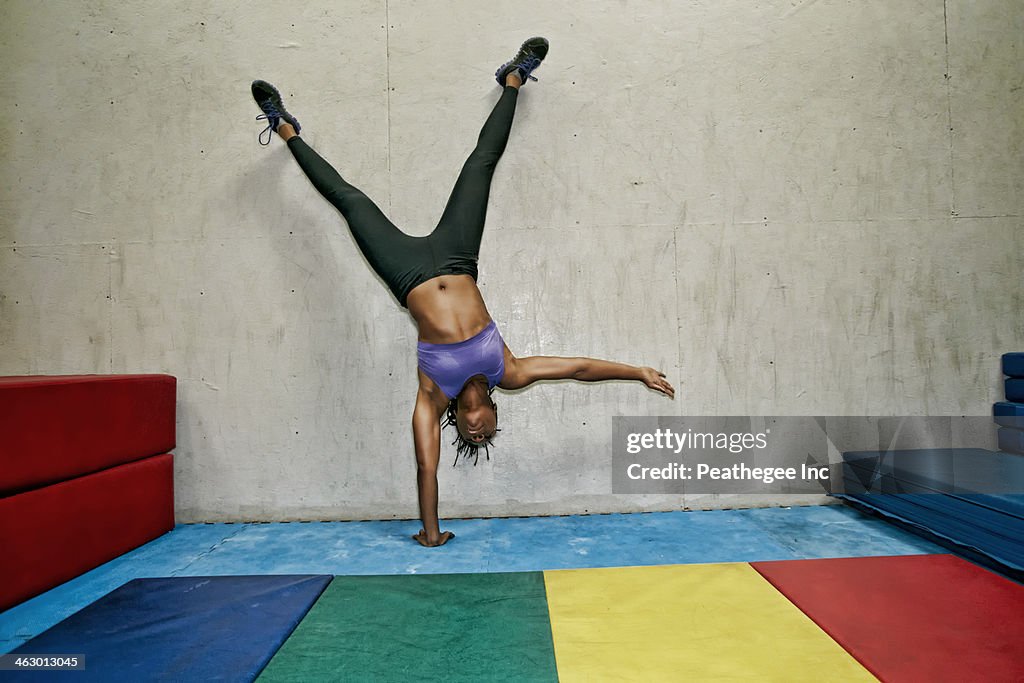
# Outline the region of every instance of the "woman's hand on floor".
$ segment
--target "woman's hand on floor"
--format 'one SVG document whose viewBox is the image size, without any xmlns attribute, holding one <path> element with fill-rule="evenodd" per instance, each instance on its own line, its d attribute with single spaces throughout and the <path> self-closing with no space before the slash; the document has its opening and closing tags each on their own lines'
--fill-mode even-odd
<svg viewBox="0 0 1024 683">
<path fill-rule="evenodd" d="M 643 367 L 641 370 L 641 380 L 650 388 L 660 392 L 671 398 L 674 398 L 674 387 L 664 379 L 666 375 L 655 369 L 650 367 Z"/>
<path fill-rule="evenodd" d="M 435 547 L 443 545 L 449 540 L 455 537 L 454 533 L 446 531 L 441 533 L 439 536 L 433 539 L 429 538 L 425 530 L 421 529 L 420 532 L 412 537 L 415 540 L 425 547 Z"/>
</svg>

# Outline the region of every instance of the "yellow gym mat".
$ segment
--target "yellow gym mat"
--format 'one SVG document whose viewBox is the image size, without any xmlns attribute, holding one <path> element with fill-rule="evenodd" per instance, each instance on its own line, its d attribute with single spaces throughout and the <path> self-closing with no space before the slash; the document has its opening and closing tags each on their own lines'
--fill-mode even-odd
<svg viewBox="0 0 1024 683">
<path fill-rule="evenodd" d="M 876 681 L 874 677 L 747 563 L 684 565 L 545 571 L 544 576 L 559 680 L 565 683 L 573 681 L 811 681 Z"/>
</svg>

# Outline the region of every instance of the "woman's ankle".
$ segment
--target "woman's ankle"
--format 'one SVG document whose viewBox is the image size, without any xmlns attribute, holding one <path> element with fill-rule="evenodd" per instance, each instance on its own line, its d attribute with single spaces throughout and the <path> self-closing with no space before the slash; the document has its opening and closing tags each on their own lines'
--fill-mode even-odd
<svg viewBox="0 0 1024 683">
<path fill-rule="evenodd" d="M 283 141 L 287 142 L 291 138 L 296 136 L 297 134 L 293 126 L 288 123 L 282 122 L 278 127 L 276 131 Z"/>
</svg>

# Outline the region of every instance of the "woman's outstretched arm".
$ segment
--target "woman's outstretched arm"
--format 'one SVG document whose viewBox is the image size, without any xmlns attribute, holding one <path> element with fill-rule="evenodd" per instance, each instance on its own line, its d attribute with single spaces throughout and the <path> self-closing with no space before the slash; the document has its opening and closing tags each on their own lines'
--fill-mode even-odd
<svg viewBox="0 0 1024 683">
<path fill-rule="evenodd" d="M 429 547 L 442 545 L 455 536 L 450 532 L 440 533 L 438 515 L 438 492 L 437 471 L 440 454 L 440 414 L 437 402 L 433 400 L 428 392 L 421 388 L 418 392 L 412 421 L 417 467 L 417 475 L 420 516 L 424 527 L 413 538 L 423 545 Z"/>
<path fill-rule="evenodd" d="M 506 369 L 505 374 L 499 386 L 506 389 L 518 389 L 529 385 L 536 381 L 548 379 L 571 379 L 588 382 L 619 379 L 640 381 L 650 388 L 660 392 L 670 397 L 674 397 L 674 389 L 670 383 L 665 380 L 665 374 L 651 367 L 636 366 L 604 360 L 581 357 L 555 357 L 541 356 L 516 358 L 506 351 Z"/>
</svg>

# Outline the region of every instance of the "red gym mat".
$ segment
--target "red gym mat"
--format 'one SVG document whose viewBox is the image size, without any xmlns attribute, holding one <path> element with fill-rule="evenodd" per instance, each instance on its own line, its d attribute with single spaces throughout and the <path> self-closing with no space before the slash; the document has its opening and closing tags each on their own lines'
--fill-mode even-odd
<svg viewBox="0 0 1024 683">
<path fill-rule="evenodd" d="M 165 454 L 129 463 L 99 472 L 13 496 L 0 498 L 0 612 L 147 542 L 172 529 L 174 524 L 173 481 L 173 455 Z"/>
<path fill-rule="evenodd" d="M 1024 586 L 951 555 L 908 556 L 760 562 L 751 563 L 754 568 L 876 676 L 884 681 L 1011 681 L 1018 683 L 1024 679 L 1024 645 L 1020 644 L 1024 628 Z"/>
<path fill-rule="evenodd" d="M 0 377 L 0 496 L 8 496 L 174 450 L 175 442 L 175 413 L 176 379 L 168 375 L 90 375 L 86 376 L 46 376 Z"/>
</svg>

